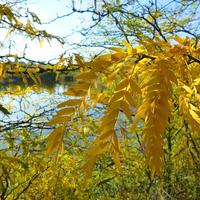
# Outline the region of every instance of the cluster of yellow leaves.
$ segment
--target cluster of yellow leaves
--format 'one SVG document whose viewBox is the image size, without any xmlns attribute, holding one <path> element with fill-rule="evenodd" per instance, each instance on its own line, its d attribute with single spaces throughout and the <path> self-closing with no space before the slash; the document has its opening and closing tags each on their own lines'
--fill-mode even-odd
<svg viewBox="0 0 200 200">
<path fill-rule="evenodd" d="M 152 177 L 154 176 L 154 172 L 156 171 L 160 174 L 160 166 L 162 166 L 162 157 L 164 153 L 163 150 L 163 138 L 164 130 L 166 126 L 168 118 L 170 117 L 171 103 L 171 94 L 172 86 L 171 82 L 176 82 L 176 78 L 171 68 L 171 62 L 165 58 L 161 59 L 156 59 L 156 61 L 148 67 L 148 69 L 142 73 L 143 79 L 141 85 L 143 96 L 143 102 L 139 108 L 136 114 L 133 125 L 133 131 L 138 122 L 138 120 L 143 119 L 143 126 L 144 126 L 142 134 L 143 136 L 143 144 L 147 158 L 147 161 L 150 167 L 151 167 Z"/>
<path fill-rule="evenodd" d="M 59 104 L 58 107 L 61 108 L 57 113 L 57 115 L 50 121 L 49 121 L 47 125 L 55 125 L 59 123 L 61 124 L 60 126 L 56 127 L 49 137 L 48 138 L 47 155 L 55 151 L 57 152 L 57 157 L 63 150 L 63 137 L 65 132 L 65 128 L 67 124 L 67 123 L 70 119 L 75 113 L 76 109 L 80 107 L 82 103 L 82 99 L 70 99 Z"/>
<path fill-rule="evenodd" d="M 20 14 L 17 13 L 17 8 L 15 11 L 9 3 L 5 3 L 7 4 L 1 4 L 0 7 L 0 14 L 1 22 L 5 24 L 8 28 L 7 37 L 11 32 L 16 31 L 20 31 L 26 33 L 27 33 L 28 36 L 33 38 L 37 37 L 42 45 L 43 40 L 42 38 L 44 37 L 49 39 L 54 38 L 58 39 L 59 41 L 59 38 L 52 36 L 54 35 L 49 34 L 44 30 L 37 30 L 28 18 L 27 23 L 23 23 L 21 19 L 20 18 Z M 41 23 L 37 15 L 31 12 L 27 13 L 32 17 L 33 21 L 40 24 Z"/>
<path fill-rule="evenodd" d="M 199 94 L 196 89 L 195 85 L 194 85 L 191 87 L 189 87 L 185 85 L 183 85 L 183 89 L 185 90 L 185 94 L 183 93 L 180 97 L 179 99 L 180 103 L 180 110 L 181 114 L 182 114 L 191 126 L 196 132 L 200 132 L 200 107 L 199 105 L 200 101 Z"/>
<path fill-rule="evenodd" d="M 107 152 L 111 153 L 116 166 L 120 169 L 120 148 L 119 135 L 116 129 L 121 113 L 125 113 L 124 114 L 131 125 L 131 130 L 134 134 L 135 129 L 138 125 L 142 127 L 143 146 L 148 164 L 151 170 L 152 178 L 154 177 L 155 172 L 161 173 L 161 167 L 163 163 L 163 154 L 164 133 L 171 113 L 173 102 L 172 94 L 175 90 L 177 95 L 186 95 L 181 100 L 180 108 L 185 115 L 188 121 L 195 130 L 199 130 L 200 125 L 199 116 L 200 111 L 199 106 L 195 106 L 189 103 L 191 97 L 187 96 L 182 86 L 186 83 L 199 77 L 199 74 L 194 75 L 194 69 L 199 69 L 200 65 L 198 62 L 199 56 L 198 51 L 199 45 L 194 46 L 192 42 L 189 38 L 184 39 L 177 36 L 173 39 L 176 40 L 178 44 L 172 45 L 159 39 L 155 41 L 148 40 L 141 42 L 141 46 L 133 47 L 128 43 L 124 43 L 127 49 L 119 48 L 111 48 L 113 53 L 100 56 L 89 62 L 85 62 L 79 57 L 75 60 L 82 66 L 82 70 L 77 77 L 78 83 L 70 87 L 64 94 L 70 96 L 76 97 L 74 105 L 68 102 L 73 102 L 71 99 L 61 104 L 66 106 L 66 108 L 59 110 L 56 116 L 52 121 L 56 120 L 54 124 L 65 124 L 61 127 L 67 126 L 64 120 L 69 122 L 69 118 L 73 117 L 75 113 L 81 113 L 88 108 L 87 102 L 89 100 L 95 103 L 100 103 L 104 105 L 106 109 L 103 116 L 100 120 L 99 127 L 97 130 L 98 135 L 91 146 L 88 151 L 87 161 L 84 167 L 87 174 L 91 174 L 92 167 L 94 166 L 96 158 L 101 154 Z M 64 132 L 60 136 L 57 131 L 50 134 L 47 152 L 51 154 L 54 141 L 62 139 Z"/>
<path fill-rule="evenodd" d="M 90 174 L 92 165 L 94 164 L 97 155 L 101 154 L 106 151 L 109 150 L 112 152 L 112 156 L 114 161 L 117 168 L 120 169 L 120 144 L 117 135 L 115 131 L 115 127 L 117 123 L 120 112 L 122 112 L 126 115 L 127 119 L 131 121 L 132 119 L 134 104 L 134 100 L 132 94 L 133 92 L 141 93 L 139 86 L 133 81 L 131 76 L 128 78 L 123 79 L 119 84 L 118 84 L 114 93 L 110 99 L 107 105 L 107 109 L 106 112 L 101 120 L 101 123 L 98 129 L 99 137 L 95 140 L 93 144 L 94 144 L 88 151 L 88 161 L 84 167 L 88 173 L 89 174 Z"/>
</svg>

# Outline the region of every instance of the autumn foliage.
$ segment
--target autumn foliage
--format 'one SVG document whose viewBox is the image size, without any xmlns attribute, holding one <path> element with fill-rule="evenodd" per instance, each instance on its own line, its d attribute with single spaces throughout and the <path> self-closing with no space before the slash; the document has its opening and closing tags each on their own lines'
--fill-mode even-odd
<svg viewBox="0 0 200 200">
<path fill-rule="evenodd" d="M 155 172 L 161 175 L 161 168 L 163 164 L 163 159 L 164 153 L 163 148 L 165 135 L 164 134 L 166 128 L 170 122 L 170 118 L 174 116 L 173 109 L 178 103 L 180 116 L 189 123 L 195 133 L 200 127 L 200 111 L 198 107 L 199 99 L 198 87 L 199 81 L 198 73 L 200 65 L 199 55 L 200 51 L 199 44 L 195 45 L 189 38 L 181 38 L 177 36 L 171 38 L 177 42 L 173 45 L 159 39 L 154 41 L 148 40 L 139 43 L 139 46 L 133 47 L 128 43 L 125 42 L 125 48 L 111 48 L 112 53 L 100 56 L 90 62 L 79 61 L 81 66 L 81 73 L 76 77 L 77 83 L 71 86 L 64 94 L 73 98 L 58 105 L 59 109 L 56 116 L 49 122 L 50 125 L 61 124 L 50 134 L 47 152 L 48 154 L 54 151 L 61 154 L 63 143 L 63 138 L 66 126 L 70 126 L 70 120 L 81 115 L 84 119 L 83 112 L 86 114 L 91 105 L 96 106 L 99 102 L 105 109 L 104 115 L 99 120 L 96 116 L 94 119 L 99 121 L 99 126 L 97 130 L 97 137 L 91 146 L 88 151 L 87 161 L 84 167 L 87 173 L 90 173 L 97 157 L 101 154 L 108 151 L 112 154 L 113 159 L 117 168 L 120 168 L 120 149 L 124 147 L 118 142 L 124 133 L 120 133 L 115 130 L 123 114 L 125 115 L 130 124 L 129 130 L 133 135 L 138 126 L 142 127 L 141 137 L 144 150 L 146 156 L 146 160 L 151 170 L 151 176 L 154 177 Z M 180 97 L 178 102 L 173 96 Z"/>
<path fill-rule="evenodd" d="M 82 1 L 71 1 L 72 13 L 57 17 L 52 22 L 75 13 L 91 13 L 94 24 L 82 32 L 86 39 L 84 49 L 94 41 L 93 36 L 97 33 L 103 34 L 102 41 L 97 39 L 94 44 L 100 44 L 105 48 L 103 52 L 90 56 L 78 52 L 72 55 L 64 53 L 57 58 L 55 62 L 45 62 L 32 60 L 23 55 L 12 54 L 0 55 L 0 85 L 7 77 L 14 76 L 20 77 L 25 86 L 0 92 L 1 97 L 8 94 L 18 96 L 27 94 L 31 91 L 39 92 L 42 84 L 41 75 L 47 72 L 54 73 L 56 82 L 61 75 L 72 74 L 75 80 L 68 87 L 62 95 L 62 100 L 50 114 L 45 110 L 38 115 L 45 118 L 36 123 L 37 127 L 50 131 L 39 134 L 34 128 L 34 116 L 28 115 L 28 120 L 15 123 L 8 122 L 5 127 L 3 118 L 0 123 L 0 192 L 1 199 L 109 199 L 197 199 L 200 191 L 200 161 L 199 157 L 200 107 L 200 50 L 199 35 L 193 32 L 193 25 L 197 25 L 195 16 L 199 8 L 198 1 L 171 1 L 164 5 L 152 0 L 148 4 L 138 1 L 104 1 L 92 1 L 92 7 L 78 9 L 77 4 L 82 6 Z M 37 15 L 26 9 L 24 16 L 28 19 L 23 18 L 20 9 L 13 9 L 22 2 L 10 2 L 0 4 L 0 27 L 7 30 L 7 37 L 14 38 L 14 33 L 23 34 L 32 40 L 37 40 L 40 46 L 46 41 L 55 40 L 64 45 L 64 39 L 35 28 L 42 23 Z M 0 111 L 3 116 L 9 117 L 12 112 L 2 100 L 0 104 Z M 185 17 L 185 10 L 193 14 L 190 18 Z M 172 4 L 173 15 L 168 8 Z M 94 35 L 90 32 L 95 27 Z M 29 86 L 30 79 L 34 85 Z M 20 101 L 26 101 L 24 97 Z"/>
</svg>

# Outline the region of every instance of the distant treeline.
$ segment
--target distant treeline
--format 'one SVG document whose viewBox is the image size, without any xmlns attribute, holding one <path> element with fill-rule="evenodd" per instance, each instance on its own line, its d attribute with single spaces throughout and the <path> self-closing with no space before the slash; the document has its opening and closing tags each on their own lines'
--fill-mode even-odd
<svg viewBox="0 0 200 200">
<path fill-rule="evenodd" d="M 59 75 L 58 79 L 56 81 L 56 73 L 52 72 L 45 72 L 41 74 L 39 74 L 39 78 L 40 76 L 42 86 L 53 87 L 56 85 L 54 84 L 64 84 L 64 85 L 70 82 L 72 82 L 74 81 L 74 77 L 73 75 L 69 75 L 64 73 Z M 21 75 L 13 74 L 9 74 L 5 77 L 7 78 L 0 79 L 0 85 L 1 89 L 4 88 L 4 89 L 8 86 L 14 85 L 27 86 L 31 86 L 35 84 L 33 80 L 28 76 L 26 77 L 28 85 L 24 83 Z"/>
</svg>

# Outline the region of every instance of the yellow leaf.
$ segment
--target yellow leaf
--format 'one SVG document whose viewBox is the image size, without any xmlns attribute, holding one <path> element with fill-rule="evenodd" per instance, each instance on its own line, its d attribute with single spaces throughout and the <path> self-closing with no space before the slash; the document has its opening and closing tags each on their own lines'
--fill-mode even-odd
<svg viewBox="0 0 200 200">
<path fill-rule="evenodd" d="M 122 48 L 116 47 L 110 47 L 109 49 L 116 52 L 123 53 L 124 53 L 124 50 Z"/>
<path fill-rule="evenodd" d="M 58 127 L 50 134 L 48 138 L 48 142 L 47 146 L 46 155 L 49 155 L 55 151 L 59 150 L 59 146 L 62 145 L 64 132 L 64 126 L 60 126 Z"/>
<path fill-rule="evenodd" d="M 3 64 L 0 64 L 0 78 L 2 76 L 4 68 Z"/>
<path fill-rule="evenodd" d="M 128 86 L 129 83 L 129 79 L 124 79 L 117 85 L 116 90 L 116 91 L 119 90 L 121 90 Z"/>
<path fill-rule="evenodd" d="M 138 54 L 139 53 L 144 53 L 144 47 L 142 46 L 134 46 Z M 147 62 L 150 60 L 146 59 Z M 144 61 L 144 60 L 145 59 L 141 60 Z"/>
<path fill-rule="evenodd" d="M 184 43 L 184 39 L 176 35 L 175 37 L 174 35 L 174 40 L 178 42 L 179 44 L 183 44 Z"/>
<path fill-rule="evenodd" d="M 116 135 L 117 134 L 113 134 L 113 143 L 114 141 L 113 145 L 114 149 L 118 152 L 120 152 L 120 147 L 118 139 Z"/>
<path fill-rule="evenodd" d="M 76 90 L 72 88 L 69 88 L 68 91 L 67 91 L 62 94 L 69 96 L 75 96 L 79 97 L 84 96 L 87 94 L 86 91 L 80 90 Z"/>
<path fill-rule="evenodd" d="M 36 73 L 34 74 L 36 79 L 39 84 L 41 84 L 42 83 L 39 75 L 37 74 L 39 73 Z"/>
<path fill-rule="evenodd" d="M 40 48 L 42 48 L 44 43 L 44 39 L 39 39 Z"/>
<path fill-rule="evenodd" d="M 60 72 L 58 71 L 54 72 L 56 73 L 56 81 L 58 81 L 60 74 Z"/>
<path fill-rule="evenodd" d="M 25 84 L 28 84 L 28 82 L 25 74 L 23 72 L 22 74 L 21 72 L 22 80 Z"/>
<path fill-rule="evenodd" d="M 102 121 L 110 121 L 111 119 L 114 120 L 112 119 L 117 119 L 119 112 L 119 108 L 116 108 L 111 110 L 107 113 L 106 114 L 105 116 L 104 116 Z"/>
<path fill-rule="evenodd" d="M 153 180 L 155 175 L 155 167 L 151 166 L 151 177 L 150 175 L 151 179 L 152 180 Z"/>
<path fill-rule="evenodd" d="M 189 112 L 194 120 L 199 124 L 200 124 L 200 119 L 196 112 L 194 112 L 194 111 L 190 109 Z"/>
<path fill-rule="evenodd" d="M 104 134 L 104 132 L 107 132 L 109 130 L 114 129 L 116 121 L 117 120 L 112 118 L 108 121 L 103 121 L 101 124 L 100 128 L 97 130 L 103 133 L 100 134 Z"/>
<path fill-rule="evenodd" d="M 75 54 L 75 59 L 78 65 L 80 65 L 80 68 L 81 66 L 84 70 L 85 66 L 83 60 L 83 59 L 79 54 Z"/>
<path fill-rule="evenodd" d="M 10 35 L 13 30 L 10 28 L 7 30 L 6 37 L 10 36 Z"/>
<path fill-rule="evenodd" d="M 131 116 L 132 114 L 130 110 L 129 104 L 125 101 L 121 101 L 121 105 L 120 106 L 124 113 L 127 117 L 130 121 L 131 120 Z"/>
<path fill-rule="evenodd" d="M 61 108 L 59 107 L 72 106 L 77 106 L 81 104 L 82 100 L 83 99 L 71 99 L 66 101 L 65 101 L 59 104 L 58 105 L 57 107 Z"/>
<path fill-rule="evenodd" d="M 125 95 L 125 97 L 130 106 L 133 106 L 135 101 L 133 98 L 133 96 L 128 92 L 126 92 Z"/>
<path fill-rule="evenodd" d="M 85 172 L 86 178 L 90 178 L 92 175 L 92 168 L 94 167 L 95 163 L 96 157 L 90 157 L 86 160 L 88 161 L 82 166 L 83 171 Z"/>
<path fill-rule="evenodd" d="M 100 141 L 101 140 L 111 139 L 109 138 L 114 134 L 114 130 L 113 129 L 109 129 L 109 130 L 102 132 L 100 136 L 99 137 Z"/>
<path fill-rule="evenodd" d="M 110 108 L 109 106 L 110 110 L 120 109 L 118 108 L 120 108 L 121 100 L 117 101 L 115 101 L 111 103 Z"/>
<path fill-rule="evenodd" d="M 63 109 L 58 111 L 57 114 L 58 115 L 69 115 L 75 112 L 75 108 L 71 107 L 67 107 L 69 108 L 65 108 Z"/>
<path fill-rule="evenodd" d="M 71 86 L 71 88 L 72 88 L 76 90 L 88 90 L 88 89 L 91 84 L 89 83 L 79 83 L 79 84 Z"/>
<path fill-rule="evenodd" d="M 91 85 L 88 89 L 87 94 L 90 99 L 91 97 Z"/>
<path fill-rule="evenodd" d="M 125 90 L 122 90 L 115 92 L 111 99 L 109 103 L 111 104 L 116 101 L 120 100 L 124 95 L 125 94 Z"/>
<path fill-rule="evenodd" d="M 142 104 L 138 109 L 134 118 L 133 124 L 132 125 L 131 130 L 134 131 L 137 124 L 139 120 L 143 118 L 149 108 L 149 106 L 150 106 L 148 102 L 146 102 Z"/>
<path fill-rule="evenodd" d="M 37 84 L 40 82 L 38 80 L 34 73 L 33 69 L 27 69 L 27 72 L 33 81 Z"/>
<path fill-rule="evenodd" d="M 185 91 L 191 95 L 193 92 L 193 90 L 189 87 L 186 85 L 181 86 L 184 87 L 182 88 L 186 90 Z"/>
<path fill-rule="evenodd" d="M 189 104 L 190 108 L 195 111 L 200 112 L 200 111 L 197 107 L 193 106 L 190 102 Z"/>
<path fill-rule="evenodd" d="M 133 92 L 137 92 L 137 93 L 141 94 L 141 90 L 139 86 L 138 86 L 136 82 L 131 79 L 130 80 L 130 85 Z"/>
<path fill-rule="evenodd" d="M 101 154 L 105 152 L 107 150 L 109 143 L 110 142 L 100 142 L 102 143 L 98 143 L 98 144 L 93 146 L 89 149 L 87 153 L 89 158 L 96 157 L 96 156 Z"/>
<path fill-rule="evenodd" d="M 61 123 L 64 123 L 69 122 L 67 121 L 71 118 L 68 116 L 57 116 L 59 117 L 55 117 L 46 124 L 47 125 L 49 126 L 54 125 Z"/>
<path fill-rule="evenodd" d="M 122 53 L 118 52 L 111 55 L 112 62 L 113 61 L 119 61 L 120 59 L 124 59 L 127 55 L 128 54 L 124 52 Z"/>
<path fill-rule="evenodd" d="M 137 50 L 132 47 L 131 44 L 126 41 L 123 41 L 124 46 L 125 45 L 127 49 L 128 55 L 136 54 L 137 52 Z"/>
<path fill-rule="evenodd" d="M 76 77 L 76 79 L 84 80 L 88 81 L 86 80 L 93 80 L 97 78 L 95 77 L 97 77 L 95 73 L 91 71 L 87 72 L 82 73 Z"/>
<path fill-rule="evenodd" d="M 177 78 L 174 73 L 175 72 L 170 71 L 172 70 L 167 70 L 167 76 L 169 76 L 169 80 L 175 83 L 176 84 L 178 84 L 177 79 Z"/>
<path fill-rule="evenodd" d="M 114 151 L 112 155 L 113 156 L 113 160 L 117 169 L 120 170 L 121 170 L 121 166 L 119 154 L 118 152 Z"/>
<path fill-rule="evenodd" d="M 101 62 L 110 62 L 111 60 L 111 54 L 106 54 L 98 57 L 94 60 L 96 63 Z"/>
</svg>

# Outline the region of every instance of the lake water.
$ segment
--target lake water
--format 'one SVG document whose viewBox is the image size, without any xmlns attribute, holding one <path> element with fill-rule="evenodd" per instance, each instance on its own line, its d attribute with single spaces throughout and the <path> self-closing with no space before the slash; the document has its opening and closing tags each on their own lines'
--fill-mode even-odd
<svg viewBox="0 0 200 200">
<path fill-rule="evenodd" d="M 63 92 L 74 82 L 66 78 L 68 76 L 63 76 L 61 80 L 57 81 L 48 77 L 42 81 L 42 85 L 36 85 L 30 81 L 28 85 L 24 85 L 24 83 L 12 78 L 8 81 L 0 82 L 0 102 L 10 113 L 8 116 L 0 112 L 0 149 L 5 149 L 5 136 L 11 134 L 11 138 L 14 134 L 15 136 L 15 131 L 19 131 L 24 130 L 28 131 L 32 137 L 39 136 L 46 137 L 51 131 L 54 127 L 45 125 L 52 117 L 56 112 L 57 107 L 58 103 L 62 102 L 70 98 L 70 97 L 63 95 Z M 87 114 L 94 117 L 101 117 L 104 111 L 104 107 L 98 103 L 96 108 L 89 109 Z M 77 136 L 77 134 L 71 134 L 69 141 L 81 141 L 81 138 L 73 140 L 73 137 L 81 137 L 81 134 Z M 121 124 L 124 124 L 124 115 L 120 115 Z M 88 141 L 92 141 L 95 137 L 92 135 L 88 137 Z M 19 137 L 17 143 L 21 142 L 21 137 Z M 117 130 L 121 128 L 116 126 Z"/>
<path fill-rule="evenodd" d="M 35 131 L 41 134 L 49 132 L 50 127 L 46 126 L 45 123 L 51 119 L 53 114 L 55 114 L 56 110 L 56 105 L 60 102 L 68 98 L 68 97 L 64 96 L 63 92 L 67 90 L 68 86 L 73 82 L 71 80 L 63 79 L 60 81 L 56 81 L 52 79 L 43 79 L 41 85 L 35 85 L 31 80 L 28 85 L 25 85 L 21 82 L 15 78 L 8 81 L 6 80 L 0 84 L 0 102 L 10 113 L 10 115 L 6 115 L 0 112 L 0 132 L 11 131 L 9 130 L 17 129 L 19 130 L 25 128 L 31 131 Z"/>
</svg>

